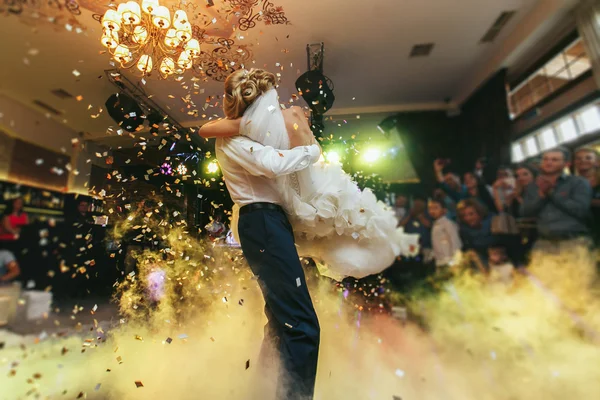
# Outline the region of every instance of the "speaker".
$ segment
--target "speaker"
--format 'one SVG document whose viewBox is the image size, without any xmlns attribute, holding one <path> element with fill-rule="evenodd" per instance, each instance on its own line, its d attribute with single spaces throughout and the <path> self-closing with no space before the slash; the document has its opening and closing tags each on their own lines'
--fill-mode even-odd
<svg viewBox="0 0 600 400">
<path fill-rule="evenodd" d="M 109 97 L 105 104 L 107 112 L 120 127 L 130 132 L 135 132 L 144 122 L 143 111 L 133 98 L 121 93 L 122 94 L 114 94 Z"/>
<path fill-rule="evenodd" d="M 328 80 L 319 70 L 313 70 L 305 73 L 298 78 L 296 82 L 296 87 L 313 112 L 316 114 L 323 114 L 332 107 L 335 100 L 332 88 L 329 87 Z"/>
</svg>

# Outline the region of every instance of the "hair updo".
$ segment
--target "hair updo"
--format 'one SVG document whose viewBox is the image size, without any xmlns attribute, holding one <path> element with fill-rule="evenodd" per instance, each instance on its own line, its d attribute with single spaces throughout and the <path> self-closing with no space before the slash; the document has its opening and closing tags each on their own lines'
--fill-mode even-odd
<svg viewBox="0 0 600 400">
<path fill-rule="evenodd" d="M 276 83 L 276 78 L 274 74 L 262 69 L 253 69 L 249 71 L 241 69 L 234 72 L 228 76 L 225 82 L 224 113 L 228 119 L 236 119 L 242 117 L 245 111 L 259 96 L 275 87 Z"/>
</svg>

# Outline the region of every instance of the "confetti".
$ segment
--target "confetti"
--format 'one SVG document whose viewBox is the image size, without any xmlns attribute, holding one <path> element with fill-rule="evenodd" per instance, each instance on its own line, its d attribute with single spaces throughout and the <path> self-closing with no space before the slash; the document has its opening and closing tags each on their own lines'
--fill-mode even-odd
<svg viewBox="0 0 600 400">
<path fill-rule="evenodd" d="M 100 389 L 101 385 L 101 383 L 99 383 L 95 386 L 94 390 L 97 391 Z"/>
<path fill-rule="evenodd" d="M 177 337 L 180 339 L 187 339 L 188 337 L 188 335 L 186 334 L 181 334 Z"/>
<path fill-rule="evenodd" d="M 250 361 L 249 358 L 246 362 L 245 367 L 246 370 L 249 369 L 250 365 Z"/>
<path fill-rule="evenodd" d="M 294 327 L 288 323 L 285 323 L 285 326 L 291 329 L 292 328 Z"/>
<path fill-rule="evenodd" d="M 171 344 L 173 339 L 169 337 L 165 340 L 166 343 Z"/>
<path fill-rule="evenodd" d="M 293 128 L 294 126 L 294 130 L 298 130 L 299 126 L 297 123 L 294 123 Z"/>
<path fill-rule="evenodd" d="M 301 285 L 301 281 L 300 277 L 297 277 L 296 279 L 296 283 L 297 287 L 300 287 Z"/>
<path fill-rule="evenodd" d="M 135 384 L 137 388 L 144 387 L 144 386 L 141 381 L 135 381 Z"/>
<path fill-rule="evenodd" d="M 396 376 L 400 377 L 404 377 L 405 374 L 403 370 L 399 369 L 395 369 L 397 370 L 395 372 Z"/>
<path fill-rule="evenodd" d="M 75 77 L 78 77 L 82 74 L 77 70 L 73 70 L 72 73 Z"/>
</svg>

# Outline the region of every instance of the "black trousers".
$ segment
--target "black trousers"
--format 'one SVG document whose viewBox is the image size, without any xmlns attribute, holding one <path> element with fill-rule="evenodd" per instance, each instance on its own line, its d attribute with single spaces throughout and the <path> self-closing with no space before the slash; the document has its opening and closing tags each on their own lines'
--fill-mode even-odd
<svg viewBox="0 0 600 400">
<path fill-rule="evenodd" d="M 274 210 L 260 209 L 240 215 L 238 230 L 243 252 L 254 274 L 257 278 L 265 300 L 265 310 L 268 320 L 265 330 L 265 340 L 275 344 L 279 350 L 284 375 L 279 377 L 277 399 L 313 399 L 320 338 L 320 326 L 308 291 L 304 274 L 294 242 L 293 231 L 284 212 Z M 263 351 L 268 347 L 263 342 Z"/>
</svg>

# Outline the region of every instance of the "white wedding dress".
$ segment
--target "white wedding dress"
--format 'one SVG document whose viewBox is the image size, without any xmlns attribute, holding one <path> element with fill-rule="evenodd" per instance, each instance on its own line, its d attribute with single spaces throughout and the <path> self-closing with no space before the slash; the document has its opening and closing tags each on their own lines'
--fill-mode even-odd
<svg viewBox="0 0 600 400">
<path fill-rule="evenodd" d="M 316 259 L 320 274 L 339 280 L 349 276 L 359 278 L 381 272 L 392 264 L 399 254 L 412 255 L 418 253 L 418 235 L 406 235 L 401 228 L 397 228 L 398 222 L 393 211 L 377 199 L 369 188 L 361 191 L 339 164 L 325 163 L 322 157 L 317 163 L 297 173 L 277 178 L 286 213 L 293 228 L 299 255 Z M 240 134 L 264 145 L 283 150 L 289 149 L 289 138 L 278 99 L 277 91 L 273 89 L 259 97 L 245 112 L 241 122 Z M 232 226 L 236 235 L 239 210 L 234 206 Z"/>
</svg>

